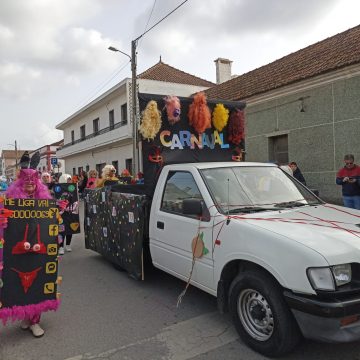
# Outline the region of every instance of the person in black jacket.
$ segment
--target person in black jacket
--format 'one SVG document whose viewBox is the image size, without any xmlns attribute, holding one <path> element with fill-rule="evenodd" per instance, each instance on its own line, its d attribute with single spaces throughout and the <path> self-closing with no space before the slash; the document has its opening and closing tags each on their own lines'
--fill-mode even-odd
<svg viewBox="0 0 360 360">
<path fill-rule="evenodd" d="M 293 172 L 293 176 L 304 185 L 306 185 L 306 183 L 305 179 L 300 170 L 296 162 L 291 162 L 289 165 Z"/>
</svg>

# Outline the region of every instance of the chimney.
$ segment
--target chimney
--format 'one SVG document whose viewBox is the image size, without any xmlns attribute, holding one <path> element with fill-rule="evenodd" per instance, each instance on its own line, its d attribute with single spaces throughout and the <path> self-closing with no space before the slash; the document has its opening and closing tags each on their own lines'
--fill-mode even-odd
<svg viewBox="0 0 360 360">
<path fill-rule="evenodd" d="M 232 63 L 229 59 L 219 58 L 215 60 L 214 61 L 216 65 L 216 83 L 218 84 L 222 83 L 231 79 L 231 67 Z"/>
</svg>

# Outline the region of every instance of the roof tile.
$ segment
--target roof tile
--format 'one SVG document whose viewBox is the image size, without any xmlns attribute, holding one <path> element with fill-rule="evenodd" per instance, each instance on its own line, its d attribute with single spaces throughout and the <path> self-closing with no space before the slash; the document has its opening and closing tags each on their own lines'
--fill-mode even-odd
<svg viewBox="0 0 360 360">
<path fill-rule="evenodd" d="M 206 90 L 205 93 L 209 99 L 240 100 L 244 100 L 251 96 L 262 93 L 287 85 L 351 65 L 360 63 L 360 25 L 333 36 L 290 54 L 269 64 L 263 66 Z"/>
<path fill-rule="evenodd" d="M 183 84 L 198 86 L 209 87 L 216 85 L 209 81 L 200 78 L 190 74 L 177 69 L 164 63 L 160 60 L 159 62 L 142 73 L 138 75 L 138 79 L 145 79 L 176 83 Z"/>
</svg>

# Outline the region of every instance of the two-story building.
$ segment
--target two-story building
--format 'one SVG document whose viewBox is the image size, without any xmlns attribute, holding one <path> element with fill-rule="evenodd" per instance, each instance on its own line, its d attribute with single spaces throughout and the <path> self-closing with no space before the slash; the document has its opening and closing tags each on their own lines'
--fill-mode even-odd
<svg viewBox="0 0 360 360">
<path fill-rule="evenodd" d="M 1 156 L 2 168 L 2 175 L 4 175 L 9 179 L 15 179 L 16 177 L 16 172 L 19 167 L 21 155 L 26 151 L 32 152 L 31 151 L 33 150 L 22 150 L 18 149 L 16 150 L 2 150 Z"/>
<path fill-rule="evenodd" d="M 124 169 L 132 170 L 133 160 L 133 137 L 131 120 L 131 79 L 127 78 L 57 125 L 56 128 L 64 132 L 64 144 L 57 152 L 57 157 L 65 160 L 65 171 L 70 174 L 77 174 L 84 170 L 96 169 L 100 173 L 105 164 L 113 164 L 119 173 Z M 161 61 L 141 74 L 137 78 L 138 93 L 146 93 L 183 96 L 187 96 L 215 85 L 208 81 L 184 72 L 165 64 Z"/>
</svg>

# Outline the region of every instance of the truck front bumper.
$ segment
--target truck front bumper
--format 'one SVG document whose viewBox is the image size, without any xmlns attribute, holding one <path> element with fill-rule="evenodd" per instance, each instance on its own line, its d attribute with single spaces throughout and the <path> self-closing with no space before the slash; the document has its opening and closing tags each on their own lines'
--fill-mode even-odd
<svg viewBox="0 0 360 360">
<path fill-rule="evenodd" d="M 326 342 L 348 342 L 355 341 L 360 339 L 360 298 L 359 296 L 343 300 L 331 299 L 333 300 L 320 300 L 293 293 L 287 290 L 284 293 L 285 298 L 295 317 L 304 337 L 306 338 L 318 340 Z"/>
</svg>

